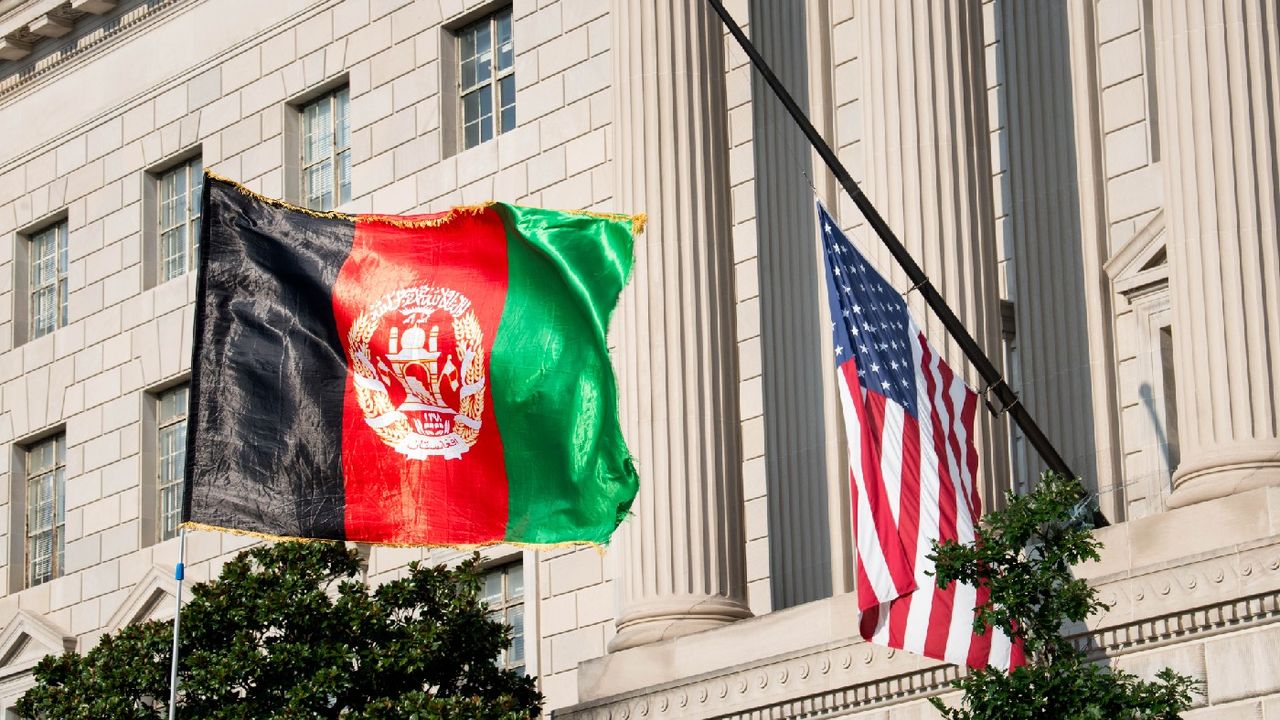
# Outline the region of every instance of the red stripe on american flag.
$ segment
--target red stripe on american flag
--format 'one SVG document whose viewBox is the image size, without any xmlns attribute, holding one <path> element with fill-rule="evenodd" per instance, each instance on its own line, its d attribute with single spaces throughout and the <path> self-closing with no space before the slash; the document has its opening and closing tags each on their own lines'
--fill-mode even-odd
<svg viewBox="0 0 1280 720">
<path fill-rule="evenodd" d="M 969 481 L 969 486 L 968 490 L 972 517 L 975 524 L 982 514 L 982 503 L 979 491 L 978 476 L 978 455 L 972 439 L 975 426 L 975 418 L 978 399 L 978 394 L 971 392 L 966 392 L 966 399 L 962 414 L 962 425 L 968 429 L 969 442 L 965 443 L 965 452 Z"/>
<path fill-rule="evenodd" d="M 920 454 L 920 427 L 916 418 L 905 414 L 903 428 L 902 495 L 900 502 L 899 536 L 905 548 L 916 548 L 919 540 L 921 459 Z M 898 602 L 891 607 L 889 622 L 889 642 L 894 647 L 904 647 L 910 602 Z M 915 552 L 908 552 L 907 556 L 913 577 L 915 572 Z"/>
<path fill-rule="evenodd" d="M 982 667 L 988 665 L 992 642 L 992 636 L 995 630 L 989 627 L 986 632 L 981 635 L 974 633 L 970 644 L 966 662 L 971 667 Z M 989 589 L 983 584 L 977 588 L 977 597 L 975 609 L 988 601 L 989 595 Z"/>
</svg>

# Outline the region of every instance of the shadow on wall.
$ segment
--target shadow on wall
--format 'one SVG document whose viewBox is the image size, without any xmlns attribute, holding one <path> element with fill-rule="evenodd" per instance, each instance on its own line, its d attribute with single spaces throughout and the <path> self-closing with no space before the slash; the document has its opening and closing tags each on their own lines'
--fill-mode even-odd
<svg viewBox="0 0 1280 720">
<path fill-rule="evenodd" d="M 1105 357 L 1110 357 L 1110 330 L 1103 337 L 1089 337 L 1087 292 L 1090 288 L 1108 298 L 1103 278 L 1085 276 L 1085 258 L 1096 252 L 1105 260 L 1105 239 L 1082 227 L 1068 11 L 1067 0 L 1030 3 L 995 0 L 997 19 L 1002 28 L 998 78 L 1003 95 L 998 104 L 1006 130 L 1007 210 L 1005 243 L 1012 243 L 1011 293 L 1017 308 L 1016 346 L 1022 377 L 1020 392 L 1023 402 L 1072 468 L 1094 492 L 1099 492 L 1098 477 L 1112 474 L 1099 466 L 1094 436 L 1093 397 L 1101 368 L 1091 367 L 1090 348 L 1102 342 L 1106 347 Z M 1036 478 L 1045 465 L 1034 452 L 1027 452 L 1024 467 L 1014 467 L 1015 477 Z M 1103 511 L 1114 519 L 1115 503 L 1103 500 Z"/>
</svg>

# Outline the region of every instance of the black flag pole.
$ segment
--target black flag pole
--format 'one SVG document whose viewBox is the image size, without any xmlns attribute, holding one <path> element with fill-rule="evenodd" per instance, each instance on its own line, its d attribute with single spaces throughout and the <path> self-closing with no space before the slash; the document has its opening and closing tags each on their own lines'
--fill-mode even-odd
<svg viewBox="0 0 1280 720">
<path fill-rule="evenodd" d="M 912 283 L 912 289 L 920 292 L 929 307 L 940 320 L 987 385 L 987 393 L 992 393 L 1001 405 L 999 410 L 988 402 L 988 407 L 997 415 L 1008 413 L 1052 471 L 1071 478 L 1076 476 L 995 367 L 867 197 L 755 47 L 730 15 L 720 0 L 707 0 L 753 64 L 855 204 Z M 1100 512 L 1094 511 L 1095 526 L 1101 527 L 1108 524 Z"/>
</svg>

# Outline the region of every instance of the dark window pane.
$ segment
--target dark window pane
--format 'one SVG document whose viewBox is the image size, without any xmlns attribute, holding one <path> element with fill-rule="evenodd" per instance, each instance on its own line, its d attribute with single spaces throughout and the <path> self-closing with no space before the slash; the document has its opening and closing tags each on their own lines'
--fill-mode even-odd
<svg viewBox="0 0 1280 720">
<path fill-rule="evenodd" d="M 478 91 L 480 110 L 480 123 L 481 127 L 480 132 L 480 141 L 485 142 L 493 138 L 493 94 L 491 85 L 486 85 Z"/>
<path fill-rule="evenodd" d="M 499 14 L 496 19 L 498 52 L 497 61 L 499 71 L 511 68 L 514 61 L 514 45 L 512 35 L 512 26 L 511 11 L 507 10 Z"/>
<path fill-rule="evenodd" d="M 515 128 L 515 75 L 509 75 L 501 79 L 499 86 L 499 90 L 501 109 L 501 132 L 506 132 Z"/>
</svg>

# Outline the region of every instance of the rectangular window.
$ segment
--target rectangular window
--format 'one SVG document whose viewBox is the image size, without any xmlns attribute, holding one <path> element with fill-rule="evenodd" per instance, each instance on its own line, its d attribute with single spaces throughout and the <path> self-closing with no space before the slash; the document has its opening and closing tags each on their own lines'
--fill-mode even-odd
<svg viewBox="0 0 1280 720">
<path fill-rule="evenodd" d="M 159 540 L 163 541 L 176 536 L 181 515 L 183 488 L 185 476 L 185 462 L 188 396 L 188 385 L 183 385 L 161 393 L 158 398 L 157 419 L 157 483 Z"/>
<path fill-rule="evenodd" d="M 199 238 L 203 163 L 199 156 L 162 173 L 158 179 L 159 213 L 158 221 L 159 237 L 159 264 L 162 282 L 182 275 L 196 267 Z"/>
<path fill-rule="evenodd" d="M 512 10 L 508 7 L 460 29 L 457 33 L 459 53 L 459 86 L 463 148 L 470 148 L 492 139 L 496 133 L 507 132 L 515 127 L 514 45 L 512 31 Z"/>
<path fill-rule="evenodd" d="M 490 618 L 508 624 L 511 629 L 511 646 L 502 651 L 497 661 L 501 667 L 523 672 L 525 668 L 524 635 L 524 603 L 523 562 L 516 562 L 492 569 L 484 577 L 483 599 L 488 605 Z"/>
<path fill-rule="evenodd" d="M 351 199 L 351 166 L 349 120 L 349 89 L 344 87 L 308 103 L 302 107 L 302 147 L 303 199 L 306 207 L 318 210 L 329 210 Z"/>
<path fill-rule="evenodd" d="M 29 252 L 30 329 L 29 338 L 38 338 L 66 325 L 68 298 L 67 269 L 68 265 L 68 226 L 64 220 L 38 232 L 31 236 Z"/>
<path fill-rule="evenodd" d="M 64 547 L 65 489 L 65 435 L 58 435 L 30 446 L 27 452 L 26 529 L 27 586 L 32 587 L 49 581 L 62 575 Z"/>
</svg>

